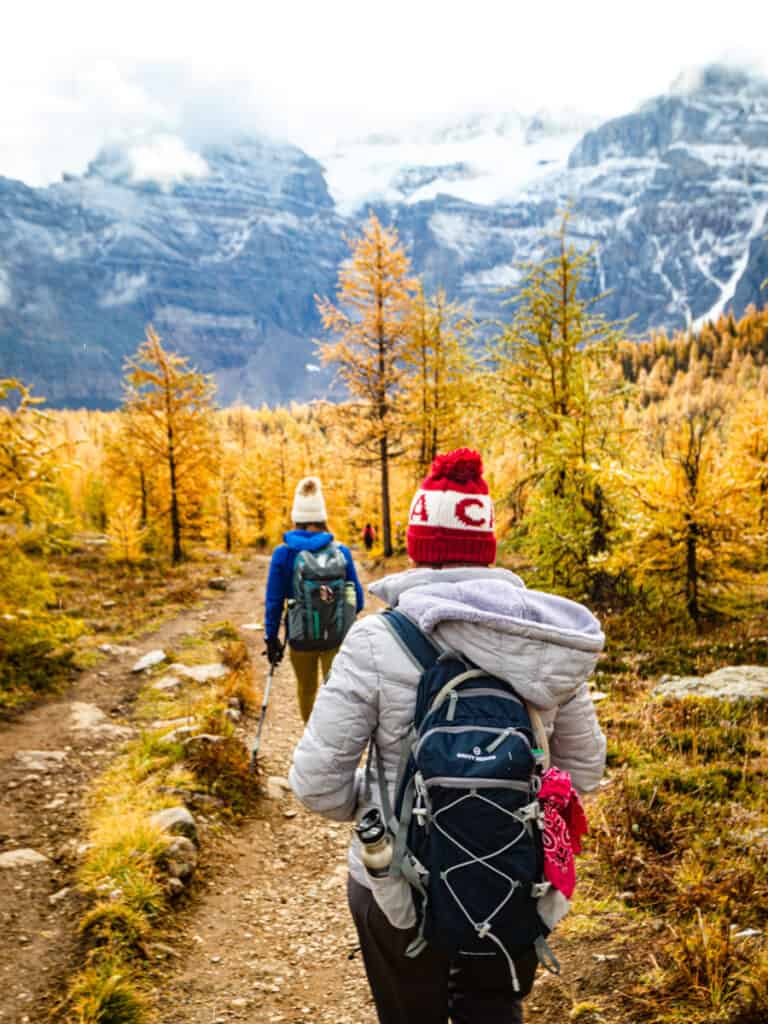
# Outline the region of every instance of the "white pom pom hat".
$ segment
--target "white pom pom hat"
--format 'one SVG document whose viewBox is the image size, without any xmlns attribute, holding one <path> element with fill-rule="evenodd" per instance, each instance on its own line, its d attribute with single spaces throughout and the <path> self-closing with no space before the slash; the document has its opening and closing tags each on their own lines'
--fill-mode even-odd
<svg viewBox="0 0 768 1024">
<path fill-rule="evenodd" d="M 294 523 L 300 524 L 325 522 L 327 518 L 327 512 L 320 479 L 314 475 L 300 480 L 296 487 L 291 515 Z"/>
</svg>

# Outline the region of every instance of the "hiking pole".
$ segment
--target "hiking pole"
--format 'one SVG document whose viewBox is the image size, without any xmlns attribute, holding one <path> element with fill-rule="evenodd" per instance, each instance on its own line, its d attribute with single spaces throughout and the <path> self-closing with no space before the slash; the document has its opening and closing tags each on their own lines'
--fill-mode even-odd
<svg viewBox="0 0 768 1024">
<path fill-rule="evenodd" d="M 282 655 L 287 643 L 288 636 L 287 617 L 283 625 L 284 631 L 284 639 L 280 649 L 279 657 L 274 661 L 270 660 L 269 670 L 268 670 L 261 711 L 256 737 L 251 750 L 251 755 L 249 765 L 249 773 L 252 774 L 256 771 L 257 759 L 263 726 L 265 721 L 269 700 L 273 675 L 276 667 L 282 659 Z"/>
<path fill-rule="evenodd" d="M 265 686 L 260 718 L 255 740 L 251 750 L 251 755 L 249 767 L 249 771 L 252 775 L 255 771 L 260 743 L 261 735 L 267 711 L 272 681 L 275 665 L 270 663 Z"/>
</svg>

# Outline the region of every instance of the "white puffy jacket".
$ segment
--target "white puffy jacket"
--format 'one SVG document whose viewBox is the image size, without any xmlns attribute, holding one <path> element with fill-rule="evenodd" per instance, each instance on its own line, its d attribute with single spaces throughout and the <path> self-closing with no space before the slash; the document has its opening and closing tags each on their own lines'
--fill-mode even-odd
<svg viewBox="0 0 768 1024">
<path fill-rule="evenodd" d="M 585 607 L 566 599 L 526 589 L 517 575 L 500 568 L 473 568 L 417 569 L 387 577 L 369 586 L 372 593 L 411 617 L 442 648 L 460 652 L 486 671 L 508 681 L 519 695 L 539 710 L 549 736 L 552 764 L 570 772 L 575 786 L 585 792 L 597 787 L 605 766 L 605 742 L 586 683 L 605 640 L 597 620 Z M 371 615 L 354 624 L 335 659 L 329 678 L 319 691 L 310 720 L 294 752 L 290 780 L 294 793 L 309 809 L 335 820 L 352 820 L 378 801 L 378 781 L 373 764 L 373 798 L 368 800 L 361 761 L 372 735 L 382 756 L 392 800 L 402 743 L 412 724 L 419 670 L 379 615 Z M 371 880 L 360 860 L 357 838 L 350 849 L 350 872 L 357 881 L 371 888 Z M 393 922 L 403 927 L 413 922 L 409 912 L 388 908 L 374 885 L 375 896 Z"/>
</svg>

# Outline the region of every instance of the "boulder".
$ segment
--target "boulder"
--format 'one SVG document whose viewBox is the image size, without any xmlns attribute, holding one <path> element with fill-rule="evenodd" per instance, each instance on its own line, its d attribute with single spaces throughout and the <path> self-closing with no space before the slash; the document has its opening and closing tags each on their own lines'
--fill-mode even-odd
<svg viewBox="0 0 768 1024">
<path fill-rule="evenodd" d="M 196 848 L 192 841 L 183 835 L 177 835 L 166 849 L 163 855 L 163 861 L 170 877 L 184 881 L 190 878 L 197 866 L 198 856 Z"/>
<path fill-rule="evenodd" d="M 679 699 L 692 696 L 732 701 L 741 700 L 755 701 L 759 702 L 768 700 L 768 666 L 743 665 L 726 667 L 703 676 L 664 676 L 653 691 L 654 695 L 668 698 Z"/>
<path fill-rule="evenodd" d="M 229 585 L 227 579 L 224 577 L 219 576 L 210 579 L 207 584 L 209 588 L 220 591 L 226 591 Z"/>
<path fill-rule="evenodd" d="M 197 839 L 197 831 L 195 819 L 188 809 L 183 804 L 164 809 L 154 814 L 151 819 L 151 823 L 166 833 L 182 835 L 195 843 Z"/>
<path fill-rule="evenodd" d="M 166 660 L 166 655 L 164 651 L 160 649 L 156 649 L 148 652 L 138 659 L 138 661 L 131 667 L 131 672 L 138 673 L 155 666 Z"/>
</svg>

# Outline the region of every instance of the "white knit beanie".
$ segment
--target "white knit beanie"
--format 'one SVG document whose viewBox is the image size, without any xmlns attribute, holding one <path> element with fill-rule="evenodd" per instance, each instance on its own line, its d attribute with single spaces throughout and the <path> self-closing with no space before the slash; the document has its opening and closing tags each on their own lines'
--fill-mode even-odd
<svg viewBox="0 0 768 1024">
<path fill-rule="evenodd" d="M 321 481 L 318 477 L 310 476 L 299 481 L 296 488 L 292 510 L 292 519 L 294 523 L 300 524 L 325 522 L 327 518 L 327 513 L 322 491 Z"/>
</svg>

